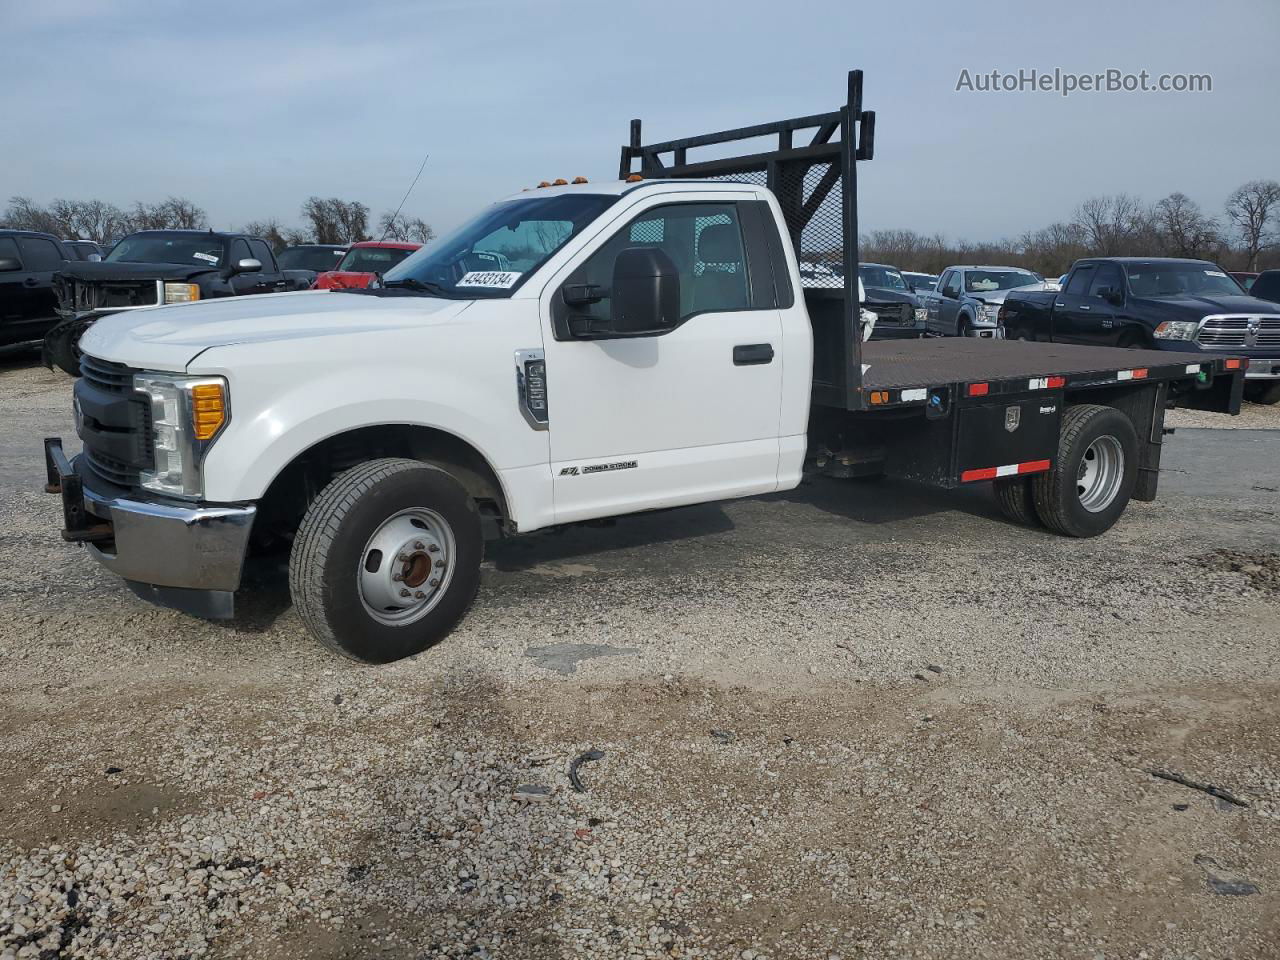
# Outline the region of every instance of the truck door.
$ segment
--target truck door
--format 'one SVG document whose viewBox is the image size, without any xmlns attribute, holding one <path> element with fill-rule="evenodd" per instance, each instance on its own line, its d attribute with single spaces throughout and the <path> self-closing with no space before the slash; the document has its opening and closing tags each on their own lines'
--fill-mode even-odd
<svg viewBox="0 0 1280 960">
<path fill-rule="evenodd" d="M 261 271 L 256 275 L 257 283 L 254 292 L 259 293 L 282 292 L 285 288 L 285 279 L 270 248 L 263 240 L 251 238 L 248 242 L 252 258 L 259 259 L 263 266 Z"/>
<path fill-rule="evenodd" d="M 1095 301 L 1088 295 L 1097 270 L 1097 264 L 1090 263 L 1074 268 L 1064 289 L 1054 299 L 1052 315 L 1052 338 L 1055 342 L 1072 343 L 1083 343 L 1096 342 L 1089 339 L 1090 335 L 1097 332 L 1098 324 L 1094 311 Z"/>
<path fill-rule="evenodd" d="M 1082 342 L 1100 345 L 1117 345 L 1122 335 L 1121 324 L 1117 323 L 1117 308 L 1114 303 L 1104 298 L 1103 293 L 1108 288 L 1121 291 L 1125 289 L 1124 280 L 1120 267 L 1113 263 L 1099 263 L 1090 284 L 1086 303 L 1081 305 L 1082 313 L 1087 314 L 1080 320 Z"/>
<path fill-rule="evenodd" d="M 36 324 L 57 318 L 57 300 L 53 285 L 53 274 L 64 266 L 65 261 L 60 247 L 48 238 L 32 236 L 18 236 L 17 241 L 24 269 L 19 273 L 23 292 L 22 305 L 23 321 Z"/>
<path fill-rule="evenodd" d="M 552 476 L 556 521 L 562 522 L 770 491 L 778 487 L 783 356 L 781 318 L 773 294 L 771 267 L 763 239 L 747 242 L 743 224 L 752 195 L 682 193 L 679 203 L 657 197 L 619 214 L 618 224 L 603 231 L 580 257 L 560 271 L 542 294 Z M 679 272 L 680 317 L 676 326 L 660 333 L 615 339 L 575 339 L 569 321 L 588 316 L 606 325 L 610 317 L 609 287 L 617 253 L 629 247 L 658 247 L 674 262 Z M 595 284 L 604 297 L 592 305 L 566 306 L 562 292 L 566 285 Z"/>
<path fill-rule="evenodd" d="M 946 285 L 940 284 L 939 295 L 936 299 L 937 311 L 931 326 L 933 332 L 944 335 L 952 335 L 957 333 L 959 304 L 963 281 L 963 272 L 959 270 L 950 270 L 945 278 Z"/>
</svg>

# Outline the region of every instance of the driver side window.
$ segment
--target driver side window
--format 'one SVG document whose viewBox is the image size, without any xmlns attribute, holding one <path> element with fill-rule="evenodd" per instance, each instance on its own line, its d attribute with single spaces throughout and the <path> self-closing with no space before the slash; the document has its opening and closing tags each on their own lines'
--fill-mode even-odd
<svg viewBox="0 0 1280 960">
<path fill-rule="evenodd" d="M 743 237 L 736 203 L 679 203 L 655 207 L 641 213 L 604 244 L 569 279 L 569 284 L 590 284 L 598 286 L 605 295 L 597 303 L 572 307 L 571 315 L 605 321 L 611 318 L 610 287 L 613 281 L 614 261 L 622 250 L 635 247 L 661 249 L 677 267 L 680 286 L 680 323 L 696 314 L 751 309 L 751 298 Z"/>
<path fill-rule="evenodd" d="M 960 271 L 951 271 L 946 278 L 946 282 L 942 292 L 945 296 L 954 297 L 959 297 L 961 279 L 962 275 Z"/>
</svg>

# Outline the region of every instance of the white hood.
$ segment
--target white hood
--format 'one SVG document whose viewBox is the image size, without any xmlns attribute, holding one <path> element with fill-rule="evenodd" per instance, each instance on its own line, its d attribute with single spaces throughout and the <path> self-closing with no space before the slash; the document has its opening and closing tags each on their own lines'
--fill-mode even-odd
<svg viewBox="0 0 1280 960">
<path fill-rule="evenodd" d="M 303 339 L 405 328 L 421 328 L 424 324 L 445 322 L 465 310 L 473 301 L 456 301 L 429 297 L 377 296 L 326 291 L 307 291 L 220 299 L 194 303 L 124 311 L 99 319 L 79 341 L 82 351 L 94 357 L 146 369 L 180 372 L 199 354 L 212 347 L 255 342 Z"/>
</svg>

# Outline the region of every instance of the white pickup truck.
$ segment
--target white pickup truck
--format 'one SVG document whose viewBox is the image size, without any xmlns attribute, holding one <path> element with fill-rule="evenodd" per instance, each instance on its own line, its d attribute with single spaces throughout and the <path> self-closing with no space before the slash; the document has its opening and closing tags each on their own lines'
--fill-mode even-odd
<svg viewBox="0 0 1280 960">
<path fill-rule="evenodd" d="M 371 290 L 289 293 L 136 310 L 102 319 L 85 336 L 74 413 L 84 452 L 69 460 L 58 437 L 45 440 L 49 491 L 62 493 L 66 540 L 87 544 L 95 557 L 149 599 L 209 617 L 230 617 L 247 554 L 288 548 L 293 602 L 315 638 L 347 656 L 379 663 L 418 653 L 449 632 L 477 592 L 485 534 L 518 535 L 561 524 L 793 488 L 807 466 L 839 477 L 877 473 L 945 486 L 991 480 L 1008 515 L 1078 537 L 1106 531 L 1133 497 L 1155 498 L 1164 408 L 1174 400 L 1227 413 L 1238 411 L 1242 372 L 1230 359 L 1029 343 L 943 340 L 860 343 L 856 294 L 856 162 L 872 152 L 855 131 L 874 129 L 854 73 L 848 103 L 835 112 L 660 144 L 641 145 L 636 121 L 617 182 L 544 185 L 503 200 L 399 265 Z M 805 289 L 797 251 L 843 244 L 842 289 Z M 690 162 L 687 150 L 776 134 L 778 149 L 731 159 Z M 795 146 L 793 133 L 815 127 L 812 141 Z M 833 238 L 822 225 L 837 210 Z"/>
</svg>

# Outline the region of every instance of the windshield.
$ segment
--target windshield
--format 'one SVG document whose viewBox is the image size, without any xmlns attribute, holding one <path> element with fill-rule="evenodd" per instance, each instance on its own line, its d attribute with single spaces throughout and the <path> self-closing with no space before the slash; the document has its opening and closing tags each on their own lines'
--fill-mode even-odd
<svg viewBox="0 0 1280 960">
<path fill-rule="evenodd" d="M 327 268 L 340 271 L 376 273 L 382 274 L 403 261 L 415 251 L 409 249 L 378 247 L 355 247 L 348 251 L 336 267 Z"/>
<path fill-rule="evenodd" d="M 118 243 L 104 259 L 108 262 L 156 263 L 216 266 L 222 262 L 224 253 L 223 240 L 217 236 L 198 233 L 140 233 L 125 238 Z"/>
<path fill-rule="evenodd" d="M 910 273 L 903 276 L 918 290 L 932 290 L 936 287 L 937 276 L 924 274 Z"/>
<path fill-rule="evenodd" d="M 333 270 L 346 251 L 343 247 L 309 246 L 289 247 L 277 255 L 277 262 L 282 269 L 299 270 L 308 270 L 318 272 Z"/>
<path fill-rule="evenodd" d="M 865 286 L 901 290 L 905 292 L 907 288 L 907 284 L 900 272 L 895 269 L 881 266 L 862 266 L 859 270 L 860 277 Z"/>
<path fill-rule="evenodd" d="M 1038 285 L 1042 282 L 1030 272 L 1018 270 L 970 270 L 965 273 L 965 290 L 970 293 L 979 293 L 1011 289 L 1032 285 Z"/>
<path fill-rule="evenodd" d="M 1148 298 L 1214 295 L 1241 295 L 1241 289 L 1235 280 L 1212 264 L 1189 262 L 1158 263 L 1157 262 L 1124 264 L 1133 295 L 1137 297 Z"/>
<path fill-rule="evenodd" d="M 552 255 L 618 199 L 615 195 L 583 194 L 562 194 L 503 202 L 491 207 L 446 237 L 421 250 L 385 275 L 384 284 L 389 286 L 401 282 L 410 287 L 414 281 L 436 287 L 445 295 L 507 297 Z"/>
</svg>

